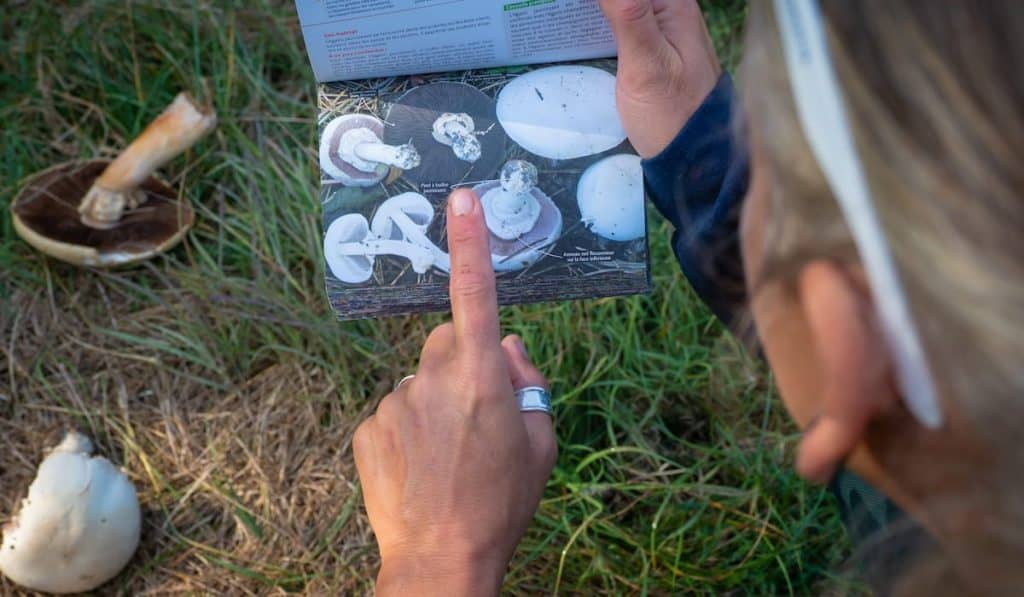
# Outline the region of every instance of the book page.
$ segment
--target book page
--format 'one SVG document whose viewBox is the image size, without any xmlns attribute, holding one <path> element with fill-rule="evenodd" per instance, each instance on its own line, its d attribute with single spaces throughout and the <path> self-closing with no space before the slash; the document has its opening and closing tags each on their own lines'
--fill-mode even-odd
<svg viewBox="0 0 1024 597">
<path fill-rule="evenodd" d="M 317 81 L 324 82 L 567 61 L 614 57 L 617 49 L 610 28 L 596 0 L 296 0 L 306 45 Z"/>
<path fill-rule="evenodd" d="M 650 291 L 644 185 L 641 161 L 627 139 L 615 105 L 616 60 L 602 59 L 583 63 L 499 68 L 330 83 L 319 85 L 319 149 L 327 292 L 339 319 L 353 319 L 449 309 L 448 288 L 451 266 L 446 237 L 446 204 L 452 189 L 472 189 L 481 200 L 488 229 L 499 300 L 504 305 L 630 295 Z"/>
</svg>

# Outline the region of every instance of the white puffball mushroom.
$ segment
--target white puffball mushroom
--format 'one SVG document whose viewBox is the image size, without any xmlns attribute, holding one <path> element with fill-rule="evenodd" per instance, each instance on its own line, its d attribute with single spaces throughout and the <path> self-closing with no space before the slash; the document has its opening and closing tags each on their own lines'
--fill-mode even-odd
<svg viewBox="0 0 1024 597">
<path fill-rule="evenodd" d="M 577 192 L 577 197 L 583 224 L 596 234 L 610 240 L 622 242 L 632 241 L 643 237 L 646 233 L 646 222 L 644 184 L 641 157 L 629 154 L 621 154 L 606 158 L 590 166 L 581 177 Z"/>
<path fill-rule="evenodd" d="M 626 134 L 617 110 L 615 76 L 603 70 L 592 67 L 562 65 L 540 69 L 517 77 L 503 88 L 497 99 L 497 117 L 503 128 L 514 141 L 531 153 L 555 160 L 573 159 L 601 153 L 613 149 L 625 141 Z"/>
<path fill-rule="evenodd" d="M 139 544 L 141 529 L 141 514 L 135 488 L 123 473 L 103 457 L 91 457 L 92 444 L 85 436 L 72 432 L 44 459 L 21 507 L 11 523 L 5 527 L 0 555 L 0 572 L 19 585 L 38 591 L 60 594 L 85 592 L 97 588 L 118 574 L 130 560 Z"/>
</svg>

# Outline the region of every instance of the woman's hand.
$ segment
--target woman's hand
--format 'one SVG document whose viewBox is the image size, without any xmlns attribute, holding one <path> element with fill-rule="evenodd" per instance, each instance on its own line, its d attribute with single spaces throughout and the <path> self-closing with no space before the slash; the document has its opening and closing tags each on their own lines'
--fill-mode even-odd
<svg viewBox="0 0 1024 597">
<path fill-rule="evenodd" d="M 551 418 L 543 413 L 520 413 L 513 390 L 529 386 L 547 387 L 547 381 L 530 362 L 520 339 L 511 336 L 501 341 L 495 282 L 486 227 L 479 200 L 469 190 L 453 193 L 448 207 L 448 236 L 452 262 L 451 291 L 453 322 L 434 330 L 424 347 L 416 376 L 382 401 L 375 415 L 359 426 L 353 441 L 356 463 L 361 480 L 368 515 L 378 541 L 382 562 L 377 588 L 378 595 L 496 595 L 513 552 L 533 518 L 555 462 L 557 450 Z"/>
<path fill-rule="evenodd" d="M 617 99 L 619 111 L 631 142 L 641 156 L 647 158 L 653 157 L 667 147 L 715 86 L 721 74 L 721 68 L 701 12 L 696 0 L 600 0 L 600 4 L 611 24 L 618 44 L 619 60 Z"/>
</svg>

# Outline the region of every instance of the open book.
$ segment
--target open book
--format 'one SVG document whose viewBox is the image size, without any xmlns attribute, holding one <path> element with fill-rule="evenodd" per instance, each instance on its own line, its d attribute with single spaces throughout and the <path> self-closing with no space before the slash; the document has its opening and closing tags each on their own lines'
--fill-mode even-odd
<svg viewBox="0 0 1024 597">
<path fill-rule="evenodd" d="M 650 287 L 643 176 L 639 158 L 628 142 L 615 106 L 615 43 L 596 0 L 296 0 L 309 55 L 319 84 L 320 161 L 328 296 L 340 319 L 351 319 L 448 309 L 449 260 L 445 235 L 445 205 L 453 188 L 472 188 L 482 200 L 491 237 L 492 260 L 498 276 L 499 302 L 506 304 L 616 296 L 647 292 Z"/>
</svg>

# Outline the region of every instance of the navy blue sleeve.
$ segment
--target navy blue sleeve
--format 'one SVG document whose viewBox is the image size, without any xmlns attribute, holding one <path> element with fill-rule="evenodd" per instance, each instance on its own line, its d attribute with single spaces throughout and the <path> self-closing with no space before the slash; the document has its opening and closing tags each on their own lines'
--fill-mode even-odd
<svg viewBox="0 0 1024 597">
<path fill-rule="evenodd" d="M 675 228 L 671 244 L 681 268 L 698 295 L 727 326 L 735 325 L 748 304 L 739 246 L 739 220 L 741 205 L 747 191 L 749 179 L 749 159 L 746 147 L 735 135 L 733 116 L 737 108 L 732 78 L 726 73 L 671 144 L 661 154 L 643 162 L 648 193 L 659 211 Z"/>
</svg>

